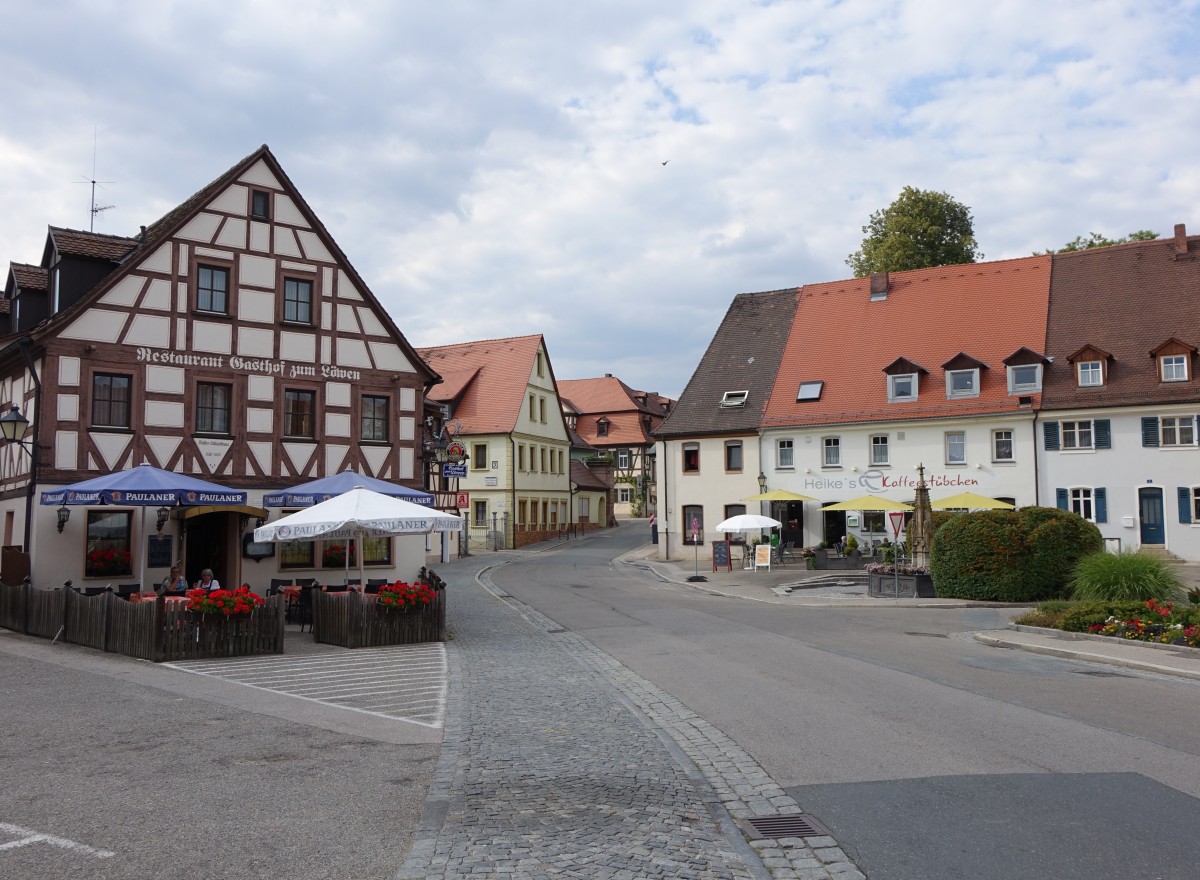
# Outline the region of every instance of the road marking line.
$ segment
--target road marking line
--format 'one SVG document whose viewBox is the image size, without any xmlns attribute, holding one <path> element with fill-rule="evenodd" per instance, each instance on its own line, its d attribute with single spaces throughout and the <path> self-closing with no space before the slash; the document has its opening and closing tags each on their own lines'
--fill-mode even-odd
<svg viewBox="0 0 1200 880">
<path fill-rule="evenodd" d="M 102 859 L 114 857 L 115 853 L 110 851 L 99 849 L 71 840 L 5 823 L 0 823 L 0 832 L 18 836 L 18 840 L 10 841 L 0 845 L 0 851 L 7 851 L 35 843 L 43 842 L 58 848 Z"/>
</svg>

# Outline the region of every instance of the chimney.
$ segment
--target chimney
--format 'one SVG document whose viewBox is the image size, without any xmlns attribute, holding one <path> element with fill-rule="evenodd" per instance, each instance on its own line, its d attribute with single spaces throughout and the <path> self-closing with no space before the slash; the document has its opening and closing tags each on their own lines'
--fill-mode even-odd
<svg viewBox="0 0 1200 880">
<path fill-rule="evenodd" d="M 889 273 L 885 271 L 883 272 L 873 272 L 870 277 L 870 301 L 879 301 L 886 300 L 889 292 Z"/>
<path fill-rule="evenodd" d="M 1181 223 L 1174 225 L 1174 254 L 1176 259 L 1186 258 L 1188 253 L 1188 247 L 1186 229 L 1186 224 Z"/>
</svg>

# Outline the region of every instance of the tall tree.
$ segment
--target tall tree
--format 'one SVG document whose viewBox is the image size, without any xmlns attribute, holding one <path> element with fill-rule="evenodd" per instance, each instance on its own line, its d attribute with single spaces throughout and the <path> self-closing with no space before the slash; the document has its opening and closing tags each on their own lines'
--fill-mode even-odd
<svg viewBox="0 0 1200 880">
<path fill-rule="evenodd" d="M 846 261 L 858 278 L 877 271 L 898 271 L 974 262 L 983 256 L 978 250 L 970 209 L 947 194 L 905 187 L 897 198 L 886 208 L 872 214 L 868 225 L 861 228 L 866 235 L 859 250 L 849 255 Z"/>
<path fill-rule="evenodd" d="M 1158 234 L 1149 230 L 1139 230 L 1117 239 L 1111 239 L 1095 232 L 1090 232 L 1087 237 L 1078 236 L 1059 249 L 1049 249 L 1041 253 L 1050 254 L 1071 252 L 1126 243 L 1136 241 L 1148 241 L 1158 239 Z"/>
</svg>

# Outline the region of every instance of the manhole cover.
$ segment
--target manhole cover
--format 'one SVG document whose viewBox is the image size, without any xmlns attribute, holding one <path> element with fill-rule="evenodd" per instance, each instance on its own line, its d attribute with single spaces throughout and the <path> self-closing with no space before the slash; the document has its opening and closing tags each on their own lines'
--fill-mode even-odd
<svg viewBox="0 0 1200 880">
<path fill-rule="evenodd" d="M 761 816 L 735 820 L 750 839 L 798 837 L 829 836 L 831 832 L 810 816 L 802 814 L 785 814 L 787 815 Z"/>
</svg>

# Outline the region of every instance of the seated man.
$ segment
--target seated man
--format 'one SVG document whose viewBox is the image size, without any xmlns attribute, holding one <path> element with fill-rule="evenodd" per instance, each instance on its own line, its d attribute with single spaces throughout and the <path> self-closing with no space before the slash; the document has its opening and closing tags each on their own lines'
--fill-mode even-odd
<svg viewBox="0 0 1200 880">
<path fill-rule="evenodd" d="M 172 565 L 168 576 L 163 581 L 160 587 L 160 592 L 181 594 L 186 591 L 188 587 L 185 578 L 182 576 L 179 565 Z"/>
</svg>

